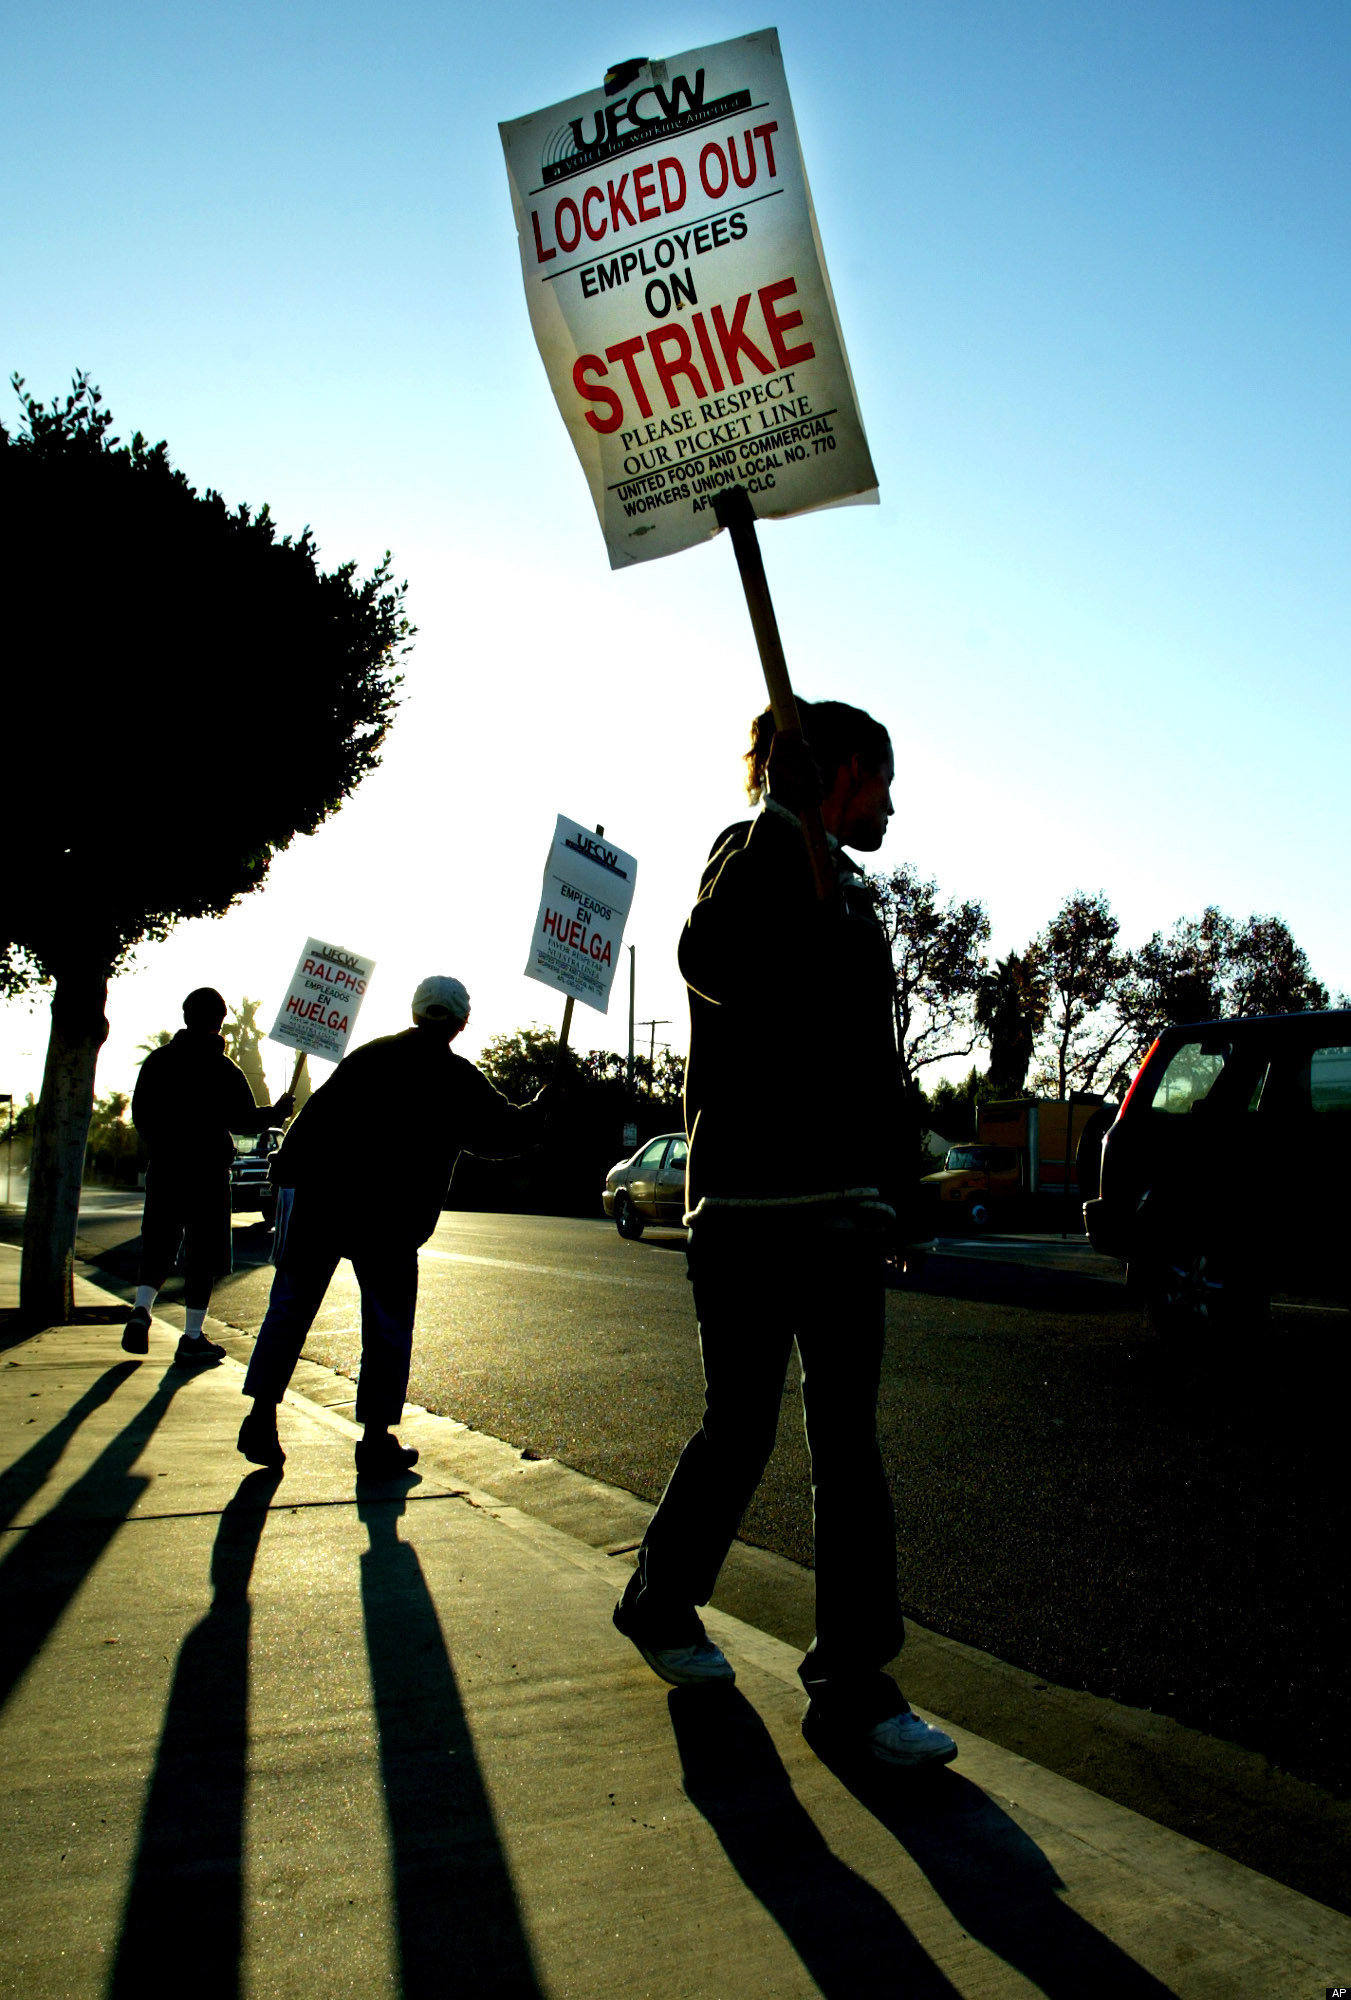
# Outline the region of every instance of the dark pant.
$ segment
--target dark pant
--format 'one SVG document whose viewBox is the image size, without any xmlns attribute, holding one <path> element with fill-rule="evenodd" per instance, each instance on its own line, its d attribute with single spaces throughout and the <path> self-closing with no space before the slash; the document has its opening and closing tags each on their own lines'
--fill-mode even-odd
<svg viewBox="0 0 1351 2000">
<path fill-rule="evenodd" d="M 357 1422 L 383 1428 L 395 1426 L 401 1417 L 408 1385 L 418 1280 L 417 1246 L 411 1241 L 365 1238 L 325 1213 L 323 1204 L 301 1192 L 279 1202 L 277 1264 L 268 1310 L 258 1336 L 242 1393 L 273 1404 L 280 1402 L 340 1258 L 350 1258 L 361 1293 L 361 1361 L 356 1408 Z"/>
<path fill-rule="evenodd" d="M 874 1241 L 818 1226 L 733 1233 L 720 1217 L 716 1234 L 694 1225 L 689 1258 L 707 1391 L 704 1421 L 683 1452 L 643 1542 L 627 1602 L 633 1620 L 654 1644 L 680 1643 L 693 1605 L 707 1603 L 745 1510 L 773 1450 L 786 1368 L 795 1338 L 801 1362 L 803 1407 L 812 1468 L 817 1635 L 800 1671 L 808 1690 L 887 1706 L 894 1695 L 878 1691 L 880 1670 L 904 1642 L 897 1592 L 894 1514 L 875 1430 L 884 1325 L 881 1257 Z"/>
<path fill-rule="evenodd" d="M 184 1297 L 188 1306 L 205 1309 L 209 1305 L 214 1279 L 232 1269 L 230 1190 L 227 1166 L 155 1159 L 147 1167 L 138 1282 L 160 1289 L 183 1251 Z"/>
</svg>

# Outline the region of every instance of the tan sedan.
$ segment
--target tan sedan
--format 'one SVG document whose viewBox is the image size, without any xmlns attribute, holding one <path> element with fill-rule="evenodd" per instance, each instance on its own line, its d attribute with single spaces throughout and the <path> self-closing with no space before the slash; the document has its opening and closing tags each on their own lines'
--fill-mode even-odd
<svg viewBox="0 0 1351 2000">
<path fill-rule="evenodd" d="M 635 1154 L 610 1169 L 601 1198 L 605 1213 L 613 1218 L 620 1235 L 635 1241 L 649 1222 L 679 1226 L 684 1218 L 687 1142 L 683 1132 L 651 1138 Z"/>
</svg>

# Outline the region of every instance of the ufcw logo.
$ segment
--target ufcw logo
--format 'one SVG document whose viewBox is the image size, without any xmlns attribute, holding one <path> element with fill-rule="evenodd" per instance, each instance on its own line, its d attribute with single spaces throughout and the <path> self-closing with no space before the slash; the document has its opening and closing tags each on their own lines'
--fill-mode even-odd
<svg viewBox="0 0 1351 2000">
<path fill-rule="evenodd" d="M 590 137 L 583 136 L 584 119 L 571 120 L 569 126 L 576 153 L 584 154 L 616 141 L 623 130 L 634 132 L 681 116 L 683 103 L 686 115 L 701 112 L 704 102 L 705 70 L 699 69 L 692 89 L 684 75 L 673 78 L 669 91 L 655 83 L 608 105 L 598 107 L 592 114 L 594 130 Z M 645 100 L 653 100 L 657 108 L 639 111 Z"/>
<path fill-rule="evenodd" d="M 570 838 L 564 843 L 568 849 L 595 862 L 623 879 L 627 879 L 628 871 L 619 865 L 618 854 L 589 835 L 583 834 L 576 838 Z"/>
</svg>

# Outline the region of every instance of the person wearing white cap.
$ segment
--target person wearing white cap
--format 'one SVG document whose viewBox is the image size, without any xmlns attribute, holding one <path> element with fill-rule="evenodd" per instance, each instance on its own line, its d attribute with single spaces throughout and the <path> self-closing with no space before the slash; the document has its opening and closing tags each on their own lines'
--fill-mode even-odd
<svg viewBox="0 0 1351 2000">
<path fill-rule="evenodd" d="M 437 974 L 420 981 L 412 1000 L 413 1027 L 352 1050 L 299 1113 L 272 1165 L 278 1191 L 276 1278 L 242 1391 L 254 1402 L 241 1427 L 237 1447 L 250 1462 L 279 1467 L 285 1456 L 277 1434 L 276 1411 L 340 1258 L 350 1258 L 360 1287 L 362 1357 L 355 1413 L 365 1432 L 355 1448 L 359 1475 L 390 1477 L 410 1469 L 418 1454 L 393 1437 L 406 1398 L 417 1292 L 417 1251 L 435 1229 L 455 1163 L 461 1150 L 501 1158 L 524 1151 L 542 1137 L 546 1086 L 529 1105 L 514 1106 L 470 1063 L 450 1048 L 470 1016 L 469 994 L 459 979 Z M 359 1172 L 353 1140 L 364 1129 L 378 1133 L 377 1165 Z"/>
<path fill-rule="evenodd" d="M 421 981 L 413 996 L 412 1011 L 415 1022 L 455 1022 L 454 1033 L 458 1033 L 468 1020 L 470 1007 L 468 991 L 458 979 L 442 975 L 434 975 Z"/>
</svg>

